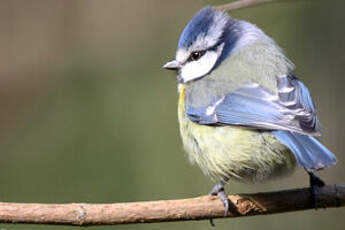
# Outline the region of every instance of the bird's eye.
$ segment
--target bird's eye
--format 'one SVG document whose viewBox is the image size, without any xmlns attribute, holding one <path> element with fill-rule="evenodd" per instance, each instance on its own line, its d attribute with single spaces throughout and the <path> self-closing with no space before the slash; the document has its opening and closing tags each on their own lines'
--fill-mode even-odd
<svg viewBox="0 0 345 230">
<path fill-rule="evenodd" d="M 192 52 L 189 58 L 189 61 L 196 61 L 200 59 L 205 53 L 205 51 L 194 51 L 196 52 Z"/>
</svg>

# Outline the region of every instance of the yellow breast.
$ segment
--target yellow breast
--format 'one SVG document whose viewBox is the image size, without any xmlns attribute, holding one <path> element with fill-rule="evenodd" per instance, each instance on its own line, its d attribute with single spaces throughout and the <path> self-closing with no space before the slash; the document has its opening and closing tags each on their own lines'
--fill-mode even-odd
<svg viewBox="0 0 345 230">
<path fill-rule="evenodd" d="M 294 167 L 296 162 L 291 152 L 268 132 L 261 132 L 237 126 L 216 126 L 200 125 L 191 121 L 186 114 L 185 95 L 187 85 L 179 84 L 178 116 L 180 128 L 180 132 L 185 150 L 188 154 L 189 158 L 192 163 L 197 163 L 205 174 L 210 176 L 216 180 L 227 178 L 234 178 L 247 181 L 260 181 L 270 177 L 274 174 L 291 171 Z"/>
</svg>

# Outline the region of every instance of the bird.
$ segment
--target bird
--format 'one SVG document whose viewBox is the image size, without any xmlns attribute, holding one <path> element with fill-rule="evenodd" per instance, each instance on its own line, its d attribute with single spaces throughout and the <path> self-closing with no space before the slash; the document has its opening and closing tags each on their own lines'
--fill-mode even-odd
<svg viewBox="0 0 345 230">
<path fill-rule="evenodd" d="M 309 176 L 310 189 L 316 208 L 318 190 L 326 183 L 314 172 L 328 167 L 336 163 L 336 156 L 317 139 L 320 134 L 320 125 L 316 110 L 308 89 L 303 82 L 296 77 L 294 65 L 275 41 L 252 23 L 230 17 L 226 12 L 207 5 L 191 19 L 184 29 L 179 39 L 175 58 L 162 67 L 176 72 L 178 84 L 178 117 L 180 133 L 184 148 L 191 162 L 197 164 L 205 175 L 209 176 L 216 183 L 209 194 L 220 197 L 225 208 L 225 217 L 229 211 L 229 203 L 224 188 L 231 180 L 249 183 L 256 183 L 286 175 L 290 175 L 299 167 L 305 169 Z"/>
</svg>

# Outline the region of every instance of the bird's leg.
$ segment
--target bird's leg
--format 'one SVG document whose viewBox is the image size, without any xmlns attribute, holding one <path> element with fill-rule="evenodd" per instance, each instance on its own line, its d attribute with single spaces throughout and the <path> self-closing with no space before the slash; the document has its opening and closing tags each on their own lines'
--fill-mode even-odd
<svg viewBox="0 0 345 230">
<path fill-rule="evenodd" d="M 309 179 L 311 192 L 312 196 L 312 200 L 315 209 L 319 208 L 320 205 L 319 204 L 318 198 L 319 194 L 319 188 L 324 186 L 325 184 L 325 182 L 320 179 L 322 178 L 320 178 L 310 170 L 306 170 L 309 175 Z"/>
<path fill-rule="evenodd" d="M 225 193 L 224 189 L 225 183 L 228 179 L 224 180 L 222 180 L 213 187 L 209 194 L 210 195 L 214 196 L 218 196 L 221 200 L 222 201 L 225 208 L 225 211 L 224 216 L 227 216 L 229 211 L 229 201 L 226 194 Z M 210 219 L 210 222 L 211 226 L 215 226 L 213 222 L 213 219 Z"/>
<path fill-rule="evenodd" d="M 229 201 L 226 195 L 224 190 L 225 182 L 222 180 L 213 187 L 209 194 L 209 195 L 213 195 L 213 196 L 217 195 L 221 200 L 222 201 L 225 208 L 225 212 L 224 215 L 227 216 L 229 211 Z"/>
</svg>

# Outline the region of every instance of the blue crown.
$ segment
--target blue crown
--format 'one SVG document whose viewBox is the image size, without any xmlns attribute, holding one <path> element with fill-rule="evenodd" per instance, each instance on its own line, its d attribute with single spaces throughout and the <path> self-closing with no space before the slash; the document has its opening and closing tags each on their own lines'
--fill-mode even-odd
<svg viewBox="0 0 345 230">
<path fill-rule="evenodd" d="M 200 34 L 207 34 L 208 30 L 212 26 L 214 17 L 217 13 L 221 13 L 220 12 L 209 6 L 207 6 L 197 13 L 187 25 L 181 35 L 178 45 L 179 48 L 183 47 L 186 48 L 190 46 L 196 39 Z"/>
</svg>

